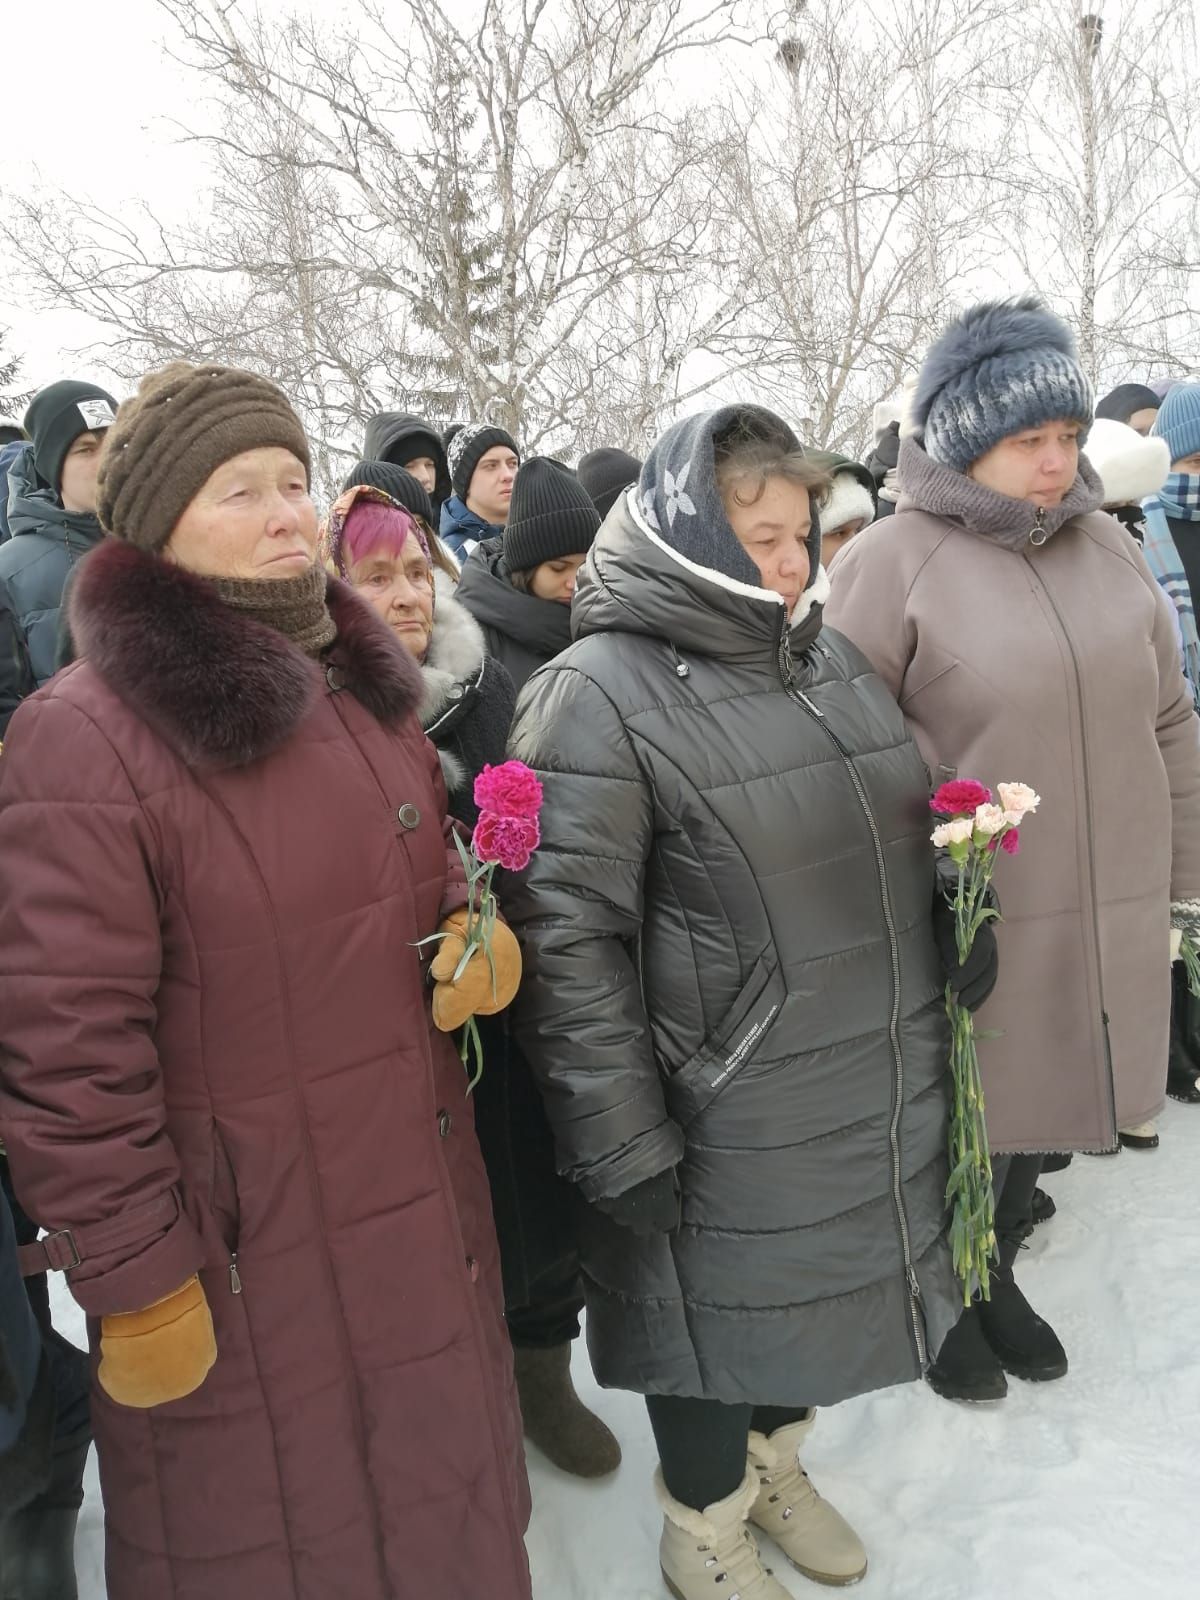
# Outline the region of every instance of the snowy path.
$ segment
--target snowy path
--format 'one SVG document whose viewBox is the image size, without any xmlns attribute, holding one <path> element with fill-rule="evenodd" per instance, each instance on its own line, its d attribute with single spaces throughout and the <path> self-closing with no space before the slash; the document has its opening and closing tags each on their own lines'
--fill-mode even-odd
<svg viewBox="0 0 1200 1600">
<path fill-rule="evenodd" d="M 1002 1406 L 970 1409 L 940 1401 L 922 1384 L 871 1396 L 822 1414 L 807 1461 L 817 1485 L 854 1521 L 870 1550 L 872 1570 L 855 1594 L 863 1600 L 1013 1600 L 1035 1594 L 1059 1600 L 1195 1600 L 1200 1590 L 1200 1244 L 1196 1199 L 1200 1146 L 1200 1110 L 1170 1106 L 1159 1152 L 1103 1160 L 1077 1159 L 1070 1170 L 1047 1179 L 1059 1216 L 1039 1230 L 1021 1266 L 1025 1291 L 1060 1333 L 1073 1365 L 1067 1380 L 1040 1388 L 1016 1383 Z M 627 1457 L 619 1474 L 605 1487 L 581 1487 L 531 1458 L 535 1513 L 529 1537 L 536 1600 L 664 1600 L 655 1557 L 658 1529 L 649 1482 L 654 1460 L 640 1400 L 608 1391 L 594 1402 L 621 1437 Z M 93 1455 L 78 1545 L 82 1600 L 103 1600 L 101 1519 Z M 793 1593 L 813 1599 L 822 1591 L 775 1563 Z M 80 1338 L 81 1321 L 68 1299 L 62 1325 Z M 581 1389 L 595 1395 L 582 1349 L 576 1367 Z"/>
</svg>

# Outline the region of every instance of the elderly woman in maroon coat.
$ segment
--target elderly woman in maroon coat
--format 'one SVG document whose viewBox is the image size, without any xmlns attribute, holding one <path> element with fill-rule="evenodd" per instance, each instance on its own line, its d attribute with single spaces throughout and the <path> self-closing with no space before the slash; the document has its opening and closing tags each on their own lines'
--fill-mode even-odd
<svg viewBox="0 0 1200 1600">
<path fill-rule="evenodd" d="M 0 765 L 0 1124 L 23 1203 L 51 1232 L 41 1248 L 87 1312 L 96 1368 L 94 1419 L 106 1507 L 109 1600 L 526 1600 L 530 1586 L 522 1538 L 528 1504 L 488 1196 L 461 1065 L 439 1028 L 510 1000 L 520 971 L 514 940 L 499 929 L 496 984 L 478 955 L 454 984 L 465 895 L 436 756 L 416 720 L 421 677 L 386 625 L 314 561 L 317 530 L 303 429 L 278 390 L 245 372 L 179 364 L 147 379 L 111 429 L 100 479 L 100 517 L 114 534 L 79 571 L 72 618 L 82 657 L 17 712 Z"/>
</svg>

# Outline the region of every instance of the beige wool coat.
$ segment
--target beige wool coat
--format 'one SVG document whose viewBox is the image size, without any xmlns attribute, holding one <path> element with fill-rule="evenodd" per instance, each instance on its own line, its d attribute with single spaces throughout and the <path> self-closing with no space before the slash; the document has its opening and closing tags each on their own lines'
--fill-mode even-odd
<svg viewBox="0 0 1200 1600">
<path fill-rule="evenodd" d="M 936 784 L 954 777 L 1027 782 L 1042 795 L 1041 809 L 1023 825 L 1021 854 L 998 867 L 1000 976 L 976 1024 L 1001 1036 L 980 1042 L 990 1140 L 996 1153 L 1111 1149 L 1118 1130 L 1158 1115 L 1164 1101 L 1168 1033 L 1171 902 L 1200 899 L 1200 729 L 1183 676 L 1172 611 L 1130 535 L 1098 510 L 1099 482 L 1086 460 L 1064 505 L 1040 514 L 931 461 L 911 439 L 901 452 L 902 495 L 896 516 L 861 533 L 835 564 L 826 620 L 858 644 L 897 698 Z"/>
</svg>

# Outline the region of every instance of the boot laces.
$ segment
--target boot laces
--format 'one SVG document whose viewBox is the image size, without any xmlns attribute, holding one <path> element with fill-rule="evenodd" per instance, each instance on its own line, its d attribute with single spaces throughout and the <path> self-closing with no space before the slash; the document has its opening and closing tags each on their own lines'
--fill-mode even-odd
<svg viewBox="0 0 1200 1600">
<path fill-rule="evenodd" d="M 779 1485 L 768 1497 L 768 1503 L 775 1507 L 782 1500 L 786 1500 L 781 1519 L 788 1520 L 793 1516 L 798 1505 L 819 1498 L 818 1494 L 798 1460 L 792 1460 L 778 1473 Z M 776 1474 L 759 1466 L 758 1471 L 760 1487 L 772 1488 L 776 1481 Z"/>
<path fill-rule="evenodd" d="M 698 1551 L 710 1555 L 704 1564 L 707 1569 L 717 1568 L 713 1575 L 713 1582 L 717 1585 L 735 1584 L 736 1588 L 720 1600 L 755 1600 L 761 1596 L 763 1582 L 772 1572 L 760 1562 L 758 1545 L 743 1523 L 721 1546 L 698 1545 Z"/>
</svg>

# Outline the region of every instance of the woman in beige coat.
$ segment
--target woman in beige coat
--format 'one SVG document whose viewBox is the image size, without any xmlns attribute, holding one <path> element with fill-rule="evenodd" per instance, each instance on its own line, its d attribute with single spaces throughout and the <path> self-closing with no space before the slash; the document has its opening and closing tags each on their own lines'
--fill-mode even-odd
<svg viewBox="0 0 1200 1600">
<path fill-rule="evenodd" d="M 901 447 L 899 512 L 854 540 L 837 565 L 826 619 L 858 644 L 897 697 L 936 783 L 953 776 L 1030 783 L 1043 801 L 1022 835 L 1022 856 L 1001 874 L 1000 979 L 978 1025 L 1001 1034 L 981 1047 L 989 1132 L 996 1163 L 1000 1266 L 989 1303 L 973 1306 L 944 1345 L 929 1377 L 940 1393 L 964 1400 L 1002 1397 L 1005 1371 L 1036 1381 L 1064 1376 L 1068 1363 L 1058 1339 L 1021 1296 L 1012 1272 L 1045 1153 L 1116 1150 L 1120 1129 L 1156 1144 L 1152 1123 L 1164 1101 L 1173 929 L 1194 924 L 1200 898 L 1200 736 L 1168 603 L 1126 530 L 1101 511 L 1101 483 L 1082 453 L 1093 401 L 1068 328 L 1035 300 L 975 307 L 948 329 L 927 356 L 913 401 L 917 433 Z"/>
</svg>

